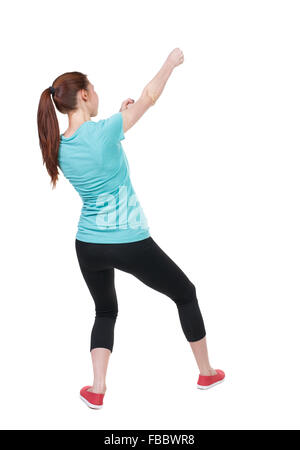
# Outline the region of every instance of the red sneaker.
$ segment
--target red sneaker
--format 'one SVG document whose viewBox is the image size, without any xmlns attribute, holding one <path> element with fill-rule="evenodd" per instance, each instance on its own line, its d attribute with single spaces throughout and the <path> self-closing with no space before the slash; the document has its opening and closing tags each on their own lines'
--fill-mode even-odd
<svg viewBox="0 0 300 450">
<path fill-rule="evenodd" d="M 206 376 L 200 374 L 198 380 L 197 384 L 197 388 L 202 389 L 208 389 L 219 384 L 224 381 L 225 375 L 225 374 L 222 370 L 216 369 L 217 374 L 216 375 Z"/>
<path fill-rule="evenodd" d="M 93 409 L 101 409 L 103 405 L 103 398 L 105 394 L 103 393 L 94 393 L 87 390 L 93 386 L 84 386 L 80 391 L 80 397 L 87 405 L 88 406 Z"/>
</svg>

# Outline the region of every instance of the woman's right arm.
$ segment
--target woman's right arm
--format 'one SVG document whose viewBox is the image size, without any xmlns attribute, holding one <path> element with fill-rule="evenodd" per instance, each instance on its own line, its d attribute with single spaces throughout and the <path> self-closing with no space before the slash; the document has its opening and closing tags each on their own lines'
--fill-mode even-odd
<svg viewBox="0 0 300 450">
<path fill-rule="evenodd" d="M 121 111 L 123 116 L 123 129 L 124 133 L 133 126 L 148 109 L 150 106 L 154 105 L 161 94 L 174 68 L 183 63 L 184 57 L 182 52 L 179 48 L 175 48 L 170 54 L 159 71 L 153 79 L 145 86 L 139 99 L 128 107 L 128 109 Z"/>
</svg>

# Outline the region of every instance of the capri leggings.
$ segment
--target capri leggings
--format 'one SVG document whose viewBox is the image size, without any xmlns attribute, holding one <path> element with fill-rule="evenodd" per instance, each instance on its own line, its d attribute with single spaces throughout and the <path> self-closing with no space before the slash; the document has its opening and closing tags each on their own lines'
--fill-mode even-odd
<svg viewBox="0 0 300 450">
<path fill-rule="evenodd" d="M 133 275 L 151 288 L 167 296 L 174 301 L 177 307 L 181 326 L 187 341 L 192 342 L 202 339 L 206 333 L 196 294 L 196 290 L 194 285 L 185 274 L 159 246 L 151 236 L 143 240 L 127 243 L 89 243 L 80 241 L 76 239 L 75 243 L 80 269 L 95 303 L 95 320 L 92 331 L 90 349 L 101 347 L 109 349 L 112 353 L 114 341 L 114 329 L 118 311 L 118 306 L 114 280 L 114 272 L 115 268 Z"/>
</svg>

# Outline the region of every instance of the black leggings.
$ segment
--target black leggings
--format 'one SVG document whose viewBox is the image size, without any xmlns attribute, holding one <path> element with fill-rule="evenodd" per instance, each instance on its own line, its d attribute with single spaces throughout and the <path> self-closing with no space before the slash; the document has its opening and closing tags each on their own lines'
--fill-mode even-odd
<svg viewBox="0 0 300 450">
<path fill-rule="evenodd" d="M 206 334 L 203 320 L 198 303 L 195 286 L 184 273 L 157 244 L 151 236 L 143 240 L 127 243 L 88 243 L 76 240 L 76 251 L 81 271 L 95 303 L 96 315 L 94 325 L 92 330 L 90 350 L 99 347 L 107 348 L 112 352 L 114 340 L 114 327 L 118 312 L 118 306 L 114 280 L 114 268 L 130 273 L 150 287 L 166 295 L 174 301 L 178 310 L 181 326 L 186 339 L 190 342 L 202 339 Z"/>
</svg>

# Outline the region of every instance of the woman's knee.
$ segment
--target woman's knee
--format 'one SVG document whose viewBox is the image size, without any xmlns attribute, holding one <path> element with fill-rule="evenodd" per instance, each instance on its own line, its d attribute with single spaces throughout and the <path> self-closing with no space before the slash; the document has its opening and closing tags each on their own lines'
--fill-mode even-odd
<svg viewBox="0 0 300 450">
<path fill-rule="evenodd" d="M 96 317 L 107 317 L 116 319 L 118 314 L 118 305 L 117 298 L 114 292 L 112 293 L 103 293 L 96 298 L 94 298 L 95 304 L 95 309 Z"/>
<path fill-rule="evenodd" d="M 96 308 L 96 318 L 104 317 L 111 318 L 115 320 L 117 320 L 116 319 L 118 315 L 118 310 L 117 308 L 113 308 L 108 310 L 104 310 L 100 308 Z"/>
<path fill-rule="evenodd" d="M 196 289 L 195 285 L 190 281 L 182 287 L 176 294 L 175 298 L 173 298 L 173 299 L 178 306 L 187 304 L 188 303 L 193 302 L 197 302 L 197 298 Z"/>
</svg>

